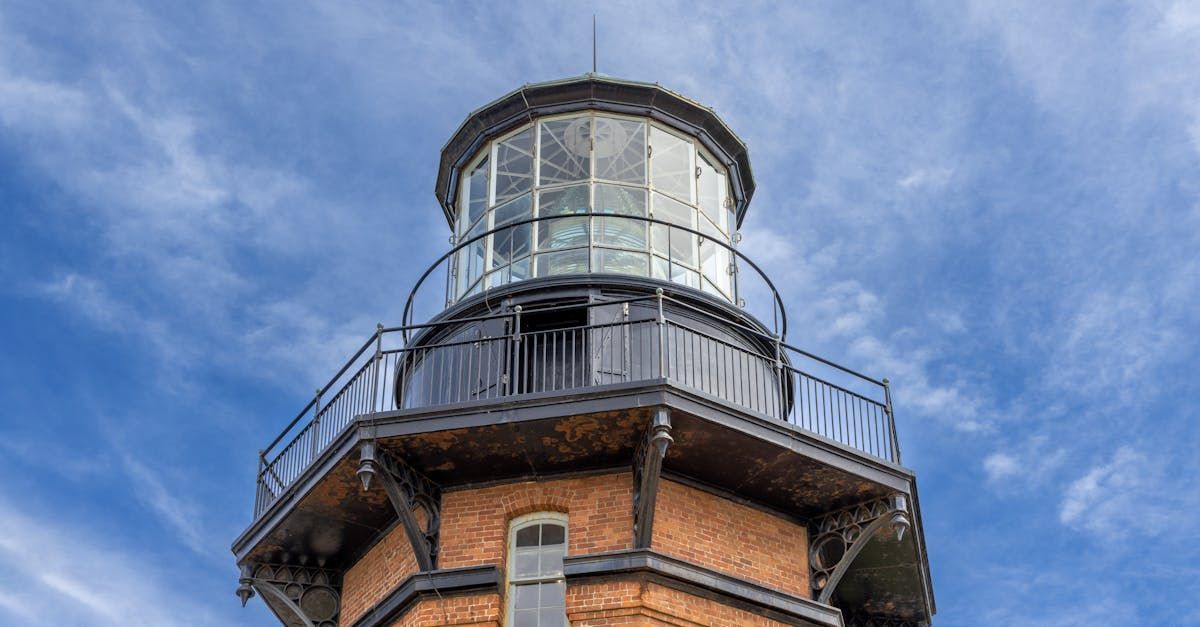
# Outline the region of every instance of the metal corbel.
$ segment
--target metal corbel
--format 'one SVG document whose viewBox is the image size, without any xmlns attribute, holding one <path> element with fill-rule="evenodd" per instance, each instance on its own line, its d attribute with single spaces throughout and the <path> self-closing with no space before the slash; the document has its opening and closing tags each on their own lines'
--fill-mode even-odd
<svg viewBox="0 0 1200 627">
<path fill-rule="evenodd" d="M 890 528 L 897 542 L 901 541 L 911 524 L 907 495 L 897 493 L 889 496 L 872 500 L 825 514 L 813 520 L 811 529 L 810 562 L 812 572 L 811 583 L 815 599 L 822 603 L 829 604 L 840 581 L 868 542 L 883 530 Z"/>
<path fill-rule="evenodd" d="M 661 475 L 661 465 L 669 446 L 673 441 L 671 434 L 670 411 L 664 407 L 658 407 L 655 412 L 653 419 L 635 450 L 634 465 L 633 524 L 634 548 L 649 548 L 651 544 L 656 499 Z"/>
<path fill-rule="evenodd" d="M 378 448 L 374 440 L 367 440 L 362 443 L 360 451 L 360 463 L 357 473 L 365 490 L 369 490 L 373 481 L 377 479 L 384 489 L 403 526 L 422 572 L 436 569 L 439 546 L 441 491 L 439 486 L 418 472 L 402 460 Z M 424 511 L 426 520 L 424 530 L 419 523 L 416 514 L 418 509 Z"/>
<path fill-rule="evenodd" d="M 328 569 L 308 567 L 303 565 L 246 563 L 241 566 L 241 575 L 236 593 L 244 606 L 256 593 L 284 624 L 308 627 L 336 627 L 339 621 L 340 607 L 340 573 Z"/>
</svg>

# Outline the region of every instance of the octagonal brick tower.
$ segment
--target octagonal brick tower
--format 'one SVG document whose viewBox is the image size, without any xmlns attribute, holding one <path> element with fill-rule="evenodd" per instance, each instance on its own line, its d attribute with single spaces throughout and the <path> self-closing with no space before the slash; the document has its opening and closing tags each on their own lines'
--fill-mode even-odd
<svg viewBox="0 0 1200 627">
<path fill-rule="evenodd" d="M 591 75 L 523 87 L 470 114 L 443 149 L 435 192 L 452 232 L 450 248 L 412 290 L 400 325 L 379 328 L 260 455 L 253 520 L 234 545 L 243 604 L 257 593 L 284 624 L 308 627 L 408 625 L 927 625 L 935 613 L 914 474 L 901 465 L 888 385 L 790 345 L 782 302 L 772 283 L 736 246 L 754 184 L 744 144 L 711 110 L 657 85 Z M 415 303 L 432 292 L 445 309 L 427 321 L 414 320 Z M 769 327 L 744 308 L 751 296 L 772 316 Z"/>
</svg>

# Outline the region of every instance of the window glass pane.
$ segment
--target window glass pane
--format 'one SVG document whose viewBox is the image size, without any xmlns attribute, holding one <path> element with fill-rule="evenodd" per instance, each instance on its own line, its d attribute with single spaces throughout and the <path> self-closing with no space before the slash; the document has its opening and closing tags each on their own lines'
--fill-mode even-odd
<svg viewBox="0 0 1200 627">
<path fill-rule="evenodd" d="M 539 223 L 539 233 L 538 250 L 548 250 L 576 247 L 584 247 L 588 245 L 588 217 L 569 217 L 543 221 Z"/>
<path fill-rule="evenodd" d="M 538 222 L 538 250 L 544 250 L 584 246 L 588 246 L 588 217 L 542 220 Z M 580 185 L 539 193 L 539 217 L 584 213 L 588 212 L 588 186 Z"/>
<path fill-rule="evenodd" d="M 533 128 L 531 127 L 497 144 L 496 156 L 495 195 L 495 204 L 499 204 L 531 190 L 533 171 Z"/>
<path fill-rule="evenodd" d="M 572 273 L 588 273 L 588 252 L 586 248 L 552 253 L 535 255 L 537 277 Z"/>
<path fill-rule="evenodd" d="M 628 215 L 646 216 L 646 194 L 643 189 L 603 184 L 596 184 L 595 189 L 595 212 Z"/>
<path fill-rule="evenodd" d="M 670 257 L 670 233 L 672 229 L 668 225 L 658 224 L 651 224 L 651 247 L 653 252 L 664 257 Z M 660 278 L 667 278 L 665 274 Z"/>
<path fill-rule="evenodd" d="M 591 150 L 590 117 L 578 117 L 541 122 L 539 185 L 549 185 L 586 179 L 590 174 L 590 156 Z"/>
<path fill-rule="evenodd" d="M 541 588 L 540 595 L 540 605 L 543 607 L 558 607 L 560 608 L 565 606 L 565 586 L 562 581 L 554 582 L 540 584 Z"/>
<path fill-rule="evenodd" d="M 536 547 L 517 548 L 514 554 L 512 574 L 510 576 L 517 577 L 524 577 L 537 576 L 539 573 L 539 568 L 540 550 Z"/>
<path fill-rule="evenodd" d="M 593 146 L 596 163 L 596 178 L 642 184 L 646 181 L 646 167 L 645 126 L 643 122 L 601 117 L 595 117 L 593 134 L 594 140 Z"/>
<path fill-rule="evenodd" d="M 594 250 L 594 257 L 593 272 L 604 272 L 647 276 L 649 258 L 648 254 L 626 251 L 599 248 Z"/>
<path fill-rule="evenodd" d="M 539 607 L 539 585 L 535 584 L 531 585 L 522 585 L 514 586 L 514 594 L 513 607 L 518 610 L 525 609 L 533 609 Z"/>
<path fill-rule="evenodd" d="M 695 288 L 699 288 L 699 274 L 693 270 L 688 269 L 673 263 L 671 266 L 672 281 L 678 283 L 686 285 Z"/>
<path fill-rule="evenodd" d="M 670 194 L 688 202 L 692 202 L 695 177 L 692 158 L 692 144 L 656 127 L 651 127 L 650 133 L 652 185 L 656 190 Z"/>
<path fill-rule="evenodd" d="M 705 216 L 701 216 L 698 222 L 699 230 L 709 239 L 717 240 L 721 241 L 728 242 L 728 238 Z"/>
<path fill-rule="evenodd" d="M 467 229 L 483 216 L 487 204 L 487 177 L 488 161 L 485 157 L 468 177 L 467 183 L 463 187 L 463 193 L 462 204 L 465 210 L 465 220 L 461 228 Z"/>
<path fill-rule="evenodd" d="M 541 543 L 543 546 L 550 545 L 559 545 L 565 543 L 565 528 L 557 524 L 548 523 L 542 525 L 542 536 Z"/>
<path fill-rule="evenodd" d="M 532 218 L 531 203 L 531 196 L 527 194 L 495 208 L 493 222 L 494 226 L 501 226 L 507 223 Z"/>
<path fill-rule="evenodd" d="M 724 195 L 724 178 L 708 160 L 702 157 L 698 159 L 700 175 L 698 182 L 698 204 L 706 216 L 715 224 L 723 229 L 724 213 L 723 201 Z"/>
<path fill-rule="evenodd" d="M 667 280 L 669 277 L 669 262 L 665 259 L 657 256 L 651 257 L 651 276 L 656 279 Z"/>
<path fill-rule="evenodd" d="M 502 285 L 508 283 L 507 272 L 507 268 L 505 268 L 489 274 L 485 277 L 484 284 L 486 288 L 491 289 Z"/>
<path fill-rule="evenodd" d="M 562 572 L 565 549 L 565 545 L 560 544 L 546 546 L 541 549 L 541 561 L 539 574 L 543 575 L 554 575 Z"/>
<path fill-rule="evenodd" d="M 516 281 L 524 280 L 529 278 L 530 265 L 530 261 L 528 257 L 514 262 L 510 268 L 510 280 L 515 282 Z"/>
<path fill-rule="evenodd" d="M 563 608 L 549 608 L 540 610 L 539 627 L 564 627 L 566 624 L 565 612 Z"/>
<path fill-rule="evenodd" d="M 493 241 L 492 256 L 492 270 L 507 264 L 511 261 L 528 255 L 530 251 L 530 243 L 531 225 L 526 224 L 500 230 L 491 236 Z"/>
<path fill-rule="evenodd" d="M 538 196 L 539 216 L 556 215 L 565 215 L 587 213 L 589 205 L 589 189 L 587 185 L 579 185 L 539 192 Z"/>
<path fill-rule="evenodd" d="M 518 547 L 535 547 L 539 545 L 539 525 L 531 525 L 517 530 L 516 534 L 515 545 Z"/>
<path fill-rule="evenodd" d="M 695 221 L 696 211 L 690 206 L 673 199 L 657 194 L 653 194 L 653 209 L 652 214 L 654 218 L 690 228 L 696 228 Z"/>
<path fill-rule="evenodd" d="M 514 610 L 512 627 L 539 627 L 539 622 L 538 617 L 539 611 L 535 609 L 530 610 Z"/>
<path fill-rule="evenodd" d="M 624 218 L 602 217 L 594 218 L 595 226 L 595 240 L 597 244 L 601 244 L 645 251 L 647 243 L 646 239 L 647 223 L 641 221 Z"/>
<path fill-rule="evenodd" d="M 728 271 L 730 255 L 727 249 L 713 242 L 706 241 L 700 244 L 700 262 L 701 270 L 705 278 L 712 281 L 715 286 L 724 293 L 728 294 L 730 290 L 730 276 Z"/>
</svg>

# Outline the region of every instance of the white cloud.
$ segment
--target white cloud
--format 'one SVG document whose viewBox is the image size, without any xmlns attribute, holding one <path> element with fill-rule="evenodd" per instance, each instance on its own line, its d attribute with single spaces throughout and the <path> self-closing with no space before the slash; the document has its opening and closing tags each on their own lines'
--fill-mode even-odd
<svg viewBox="0 0 1200 627">
<path fill-rule="evenodd" d="M 141 556 L 123 552 L 82 530 L 65 526 L 54 520 L 34 517 L 13 507 L 9 501 L 0 498 L 0 576 L 0 593 L 0 614 L 30 627 L 69 625 L 169 627 L 191 625 L 228 623 L 207 607 L 196 602 L 188 592 L 194 581 L 188 570 L 177 565 L 149 563 Z"/>
<path fill-rule="evenodd" d="M 1172 529 L 1188 506 L 1174 492 L 1177 487 L 1167 476 L 1161 462 L 1156 462 L 1134 448 L 1123 446 L 1115 451 L 1110 461 L 1095 466 L 1068 486 L 1059 505 L 1059 521 L 1070 528 L 1089 533 L 1105 540 L 1117 540 L 1133 536 L 1158 536 Z"/>
<path fill-rule="evenodd" d="M 216 557 L 211 554 L 210 548 L 214 543 L 207 542 L 200 523 L 200 508 L 179 496 L 179 492 L 170 490 L 153 471 L 126 454 L 122 460 L 123 468 L 133 485 L 135 494 L 139 501 L 148 508 L 176 534 L 180 542 L 199 555 L 207 557 Z"/>
<path fill-rule="evenodd" d="M 983 466 L 989 481 L 998 481 L 1018 474 L 1020 470 L 1017 459 L 1014 457 L 1005 453 L 993 453 L 984 459 Z"/>
</svg>

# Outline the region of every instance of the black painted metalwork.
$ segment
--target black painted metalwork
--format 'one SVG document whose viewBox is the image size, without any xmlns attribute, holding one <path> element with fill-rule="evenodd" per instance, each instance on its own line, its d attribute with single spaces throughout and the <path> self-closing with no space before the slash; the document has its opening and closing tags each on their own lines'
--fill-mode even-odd
<svg viewBox="0 0 1200 627">
<path fill-rule="evenodd" d="M 306 627 L 334 627 L 338 625 L 341 608 L 341 573 L 337 571 L 300 565 L 282 564 L 243 564 L 237 594 L 244 604 L 257 593 L 284 624 Z"/>
<path fill-rule="evenodd" d="M 663 293 L 597 302 L 591 308 L 628 305 L 629 314 L 563 328 L 539 329 L 521 323 L 532 311 L 514 309 L 402 327 L 380 327 L 322 391 L 272 443 L 272 447 L 290 433 L 292 438 L 272 457 L 261 451 L 254 517 L 260 516 L 293 484 L 358 417 L 394 408 L 409 409 L 550 394 L 569 394 L 617 382 L 662 381 L 730 403 L 765 418 L 785 421 L 872 457 L 899 463 L 895 432 L 886 384 L 791 346 L 760 330 L 731 322 L 689 302 L 684 294 L 670 295 Z M 581 309 L 579 304 L 538 308 L 539 314 L 559 317 Z M 405 341 L 406 332 L 421 332 Z"/>
<path fill-rule="evenodd" d="M 373 440 L 363 441 L 360 451 L 360 463 L 357 473 L 365 490 L 370 489 L 371 483 L 376 480 L 381 484 L 398 516 L 410 542 L 421 571 L 429 571 L 436 568 L 439 545 L 441 488 L 400 459 L 378 448 Z M 425 522 L 423 529 L 417 515 L 418 511 L 424 514 Z"/>
<path fill-rule="evenodd" d="M 868 541 L 878 533 L 885 530 L 895 534 L 896 540 L 900 541 L 911 526 L 910 515 L 906 495 L 896 494 L 888 497 L 876 499 L 828 513 L 813 520 L 811 524 L 810 564 L 813 593 L 819 602 L 829 603 L 841 579 Z"/>
<path fill-rule="evenodd" d="M 635 548 L 649 548 L 651 544 L 655 507 L 661 473 L 661 466 L 667 450 L 673 439 L 671 433 L 670 411 L 665 407 L 659 407 L 635 450 L 633 469 L 633 528 Z"/>
</svg>

